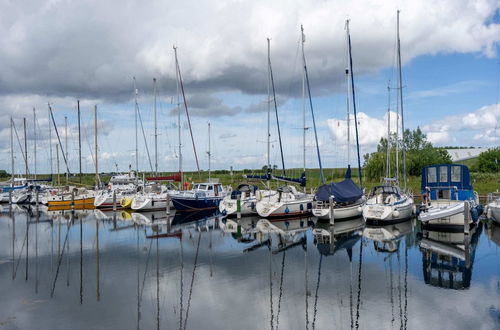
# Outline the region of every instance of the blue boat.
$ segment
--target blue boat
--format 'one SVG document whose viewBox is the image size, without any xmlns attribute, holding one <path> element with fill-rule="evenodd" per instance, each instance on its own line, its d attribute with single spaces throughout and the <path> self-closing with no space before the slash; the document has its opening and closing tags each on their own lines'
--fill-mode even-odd
<svg viewBox="0 0 500 330">
<path fill-rule="evenodd" d="M 218 208 L 221 201 L 226 195 L 226 192 L 220 183 L 199 183 L 194 185 L 193 189 L 180 192 L 171 196 L 172 201 L 174 208 L 178 211 L 194 211 L 214 209 Z"/>
<path fill-rule="evenodd" d="M 422 203 L 419 209 L 419 218 L 426 226 L 447 227 L 464 227 L 468 218 L 468 224 L 476 222 L 483 211 L 483 209 L 479 202 L 478 194 L 474 191 L 471 183 L 469 170 L 467 166 L 455 164 L 440 164 L 425 167 L 423 168 L 421 185 Z M 468 208 L 470 215 L 466 214 Z"/>
</svg>

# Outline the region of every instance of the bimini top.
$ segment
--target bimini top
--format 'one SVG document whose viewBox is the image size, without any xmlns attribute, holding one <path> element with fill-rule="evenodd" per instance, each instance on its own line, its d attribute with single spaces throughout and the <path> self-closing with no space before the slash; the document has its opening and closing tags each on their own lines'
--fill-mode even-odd
<svg viewBox="0 0 500 330">
<path fill-rule="evenodd" d="M 421 190 L 425 192 L 426 187 L 433 188 L 437 188 L 441 187 L 451 189 L 455 187 L 459 190 L 473 190 L 470 179 L 470 176 L 468 167 L 464 165 L 452 164 L 440 164 L 438 165 L 427 166 L 423 168 L 422 173 Z"/>
<path fill-rule="evenodd" d="M 320 201 L 328 201 L 331 195 L 336 202 L 344 203 L 353 202 L 357 200 L 362 197 L 363 193 L 361 189 L 352 181 L 351 176 L 351 170 L 349 165 L 345 175 L 345 179 L 342 182 L 326 184 L 319 187 L 315 195 L 315 200 Z"/>
</svg>

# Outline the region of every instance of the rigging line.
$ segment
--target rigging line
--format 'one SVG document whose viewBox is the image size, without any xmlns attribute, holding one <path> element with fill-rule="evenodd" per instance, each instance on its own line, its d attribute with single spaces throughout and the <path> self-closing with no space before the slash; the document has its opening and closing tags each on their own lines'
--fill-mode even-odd
<svg viewBox="0 0 500 330">
<path fill-rule="evenodd" d="M 159 290 L 160 284 L 160 279 L 159 274 L 160 276 L 159 267 L 159 260 L 160 262 L 159 255 L 159 239 L 157 236 L 156 241 L 156 266 L 157 264 L 156 271 L 156 287 L 157 317 L 157 330 L 161 329 L 160 328 L 160 301 L 159 294 L 160 288 Z"/>
<path fill-rule="evenodd" d="M 179 297 L 180 295 L 180 314 L 179 329 L 182 330 L 183 312 L 183 285 L 184 287 L 183 280 L 183 272 L 184 264 L 183 257 L 183 253 L 182 236 L 179 242 L 180 242 L 180 254 L 181 258 L 180 277 L 180 292 L 181 290 Z"/>
<path fill-rule="evenodd" d="M 407 329 L 408 313 L 408 278 L 407 280 L 408 274 L 408 250 L 405 241 L 405 266 L 404 285 L 404 296 L 405 300 L 404 311 L 404 329 Z"/>
<path fill-rule="evenodd" d="M 281 306 L 281 302 L 283 293 L 283 289 L 284 271 L 285 261 L 286 251 L 283 251 L 283 256 L 281 266 L 280 282 L 279 293 L 278 305 L 278 309 L 276 317 L 276 330 L 278 330 L 279 326 L 279 318 Z"/>
<path fill-rule="evenodd" d="M 280 149 L 283 172 L 283 175 L 286 175 L 285 171 L 286 172 L 284 160 L 283 149 L 281 135 L 280 129 L 278 112 L 277 105 L 276 95 L 274 83 L 274 79 L 270 55 L 270 50 L 269 48 L 268 64 L 270 77 L 273 96 L 273 100 L 276 119 L 278 135 Z M 270 42 L 270 41 L 269 37 L 268 40 L 268 46 Z"/>
<path fill-rule="evenodd" d="M 148 269 L 150 258 L 151 252 L 152 248 L 151 250 L 153 240 L 150 240 L 150 246 L 149 246 L 147 258 L 144 272 L 143 276 L 143 280 L 140 295 L 140 300 L 142 303 L 142 298 L 145 285 L 146 277 Z"/>
<path fill-rule="evenodd" d="M 356 312 L 355 329 L 359 329 L 360 308 L 361 298 L 361 280 L 362 262 L 363 242 L 363 237 L 361 237 L 360 246 L 359 262 L 358 275 L 358 290 L 357 297 Z"/>
<path fill-rule="evenodd" d="M 393 326 L 395 321 L 394 308 L 394 300 L 393 293 L 394 289 L 393 282 L 393 274 L 392 259 L 392 255 L 390 259 L 389 257 L 389 268 L 390 274 L 389 272 L 390 280 L 390 293 L 391 313 L 392 316 L 391 321 L 391 327 Z"/>
<path fill-rule="evenodd" d="M 14 121 L 11 119 L 14 130 L 17 140 L 19 144 L 20 149 L 25 163 L 27 167 L 27 161 L 24 149 L 23 148 L 19 138 L 16 126 Z M 30 174 L 29 169 L 28 168 L 28 173 L 25 174 Z"/>
<path fill-rule="evenodd" d="M 400 329 L 403 329 L 403 319 L 402 302 L 402 298 L 401 293 L 402 295 L 401 288 L 401 267 L 399 249 L 397 253 L 398 267 L 398 294 L 400 321 Z"/>
<path fill-rule="evenodd" d="M 21 257 L 22 254 L 24 249 L 25 245 L 27 245 L 28 231 L 26 231 L 25 237 L 24 237 L 22 246 L 17 259 L 18 260 L 17 262 L 13 276 L 13 280 L 16 277 L 18 268 L 20 263 Z M 28 225 L 29 227 L 29 224 Z M 13 261 L 14 263 L 14 260 Z"/>
<path fill-rule="evenodd" d="M 362 177 L 362 172 L 360 155 L 358 126 L 357 113 L 355 97 L 354 80 L 352 53 L 351 39 L 349 29 L 349 20 L 347 20 L 348 47 L 349 49 L 349 65 L 351 82 L 352 102 L 353 109 L 355 122 L 355 127 L 356 141 L 358 161 L 358 172 L 360 184 L 361 188 L 363 188 Z"/>
<path fill-rule="evenodd" d="M 317 309 L 318 295 L 320 284 L 321 270 L 322 264 L 323 254 L 320 254 L 320 257 L 318 269 L 317 283 L 315 293 L 314 309 L 312 325 L 312 329 L 315 329 L 315 324 L 317 312 Z"/>
<path fill-rule="evenodd" d="M 319 147 L 317 133 L 314 113 L 311 93 L 306 60 L 303 46 L 305 41 L 305 38 L 303 26 L 301 24 L 302 46 L 302 53 L 304 69 L 308 93 L 311 112 L 313 125 L 314 129 L 316 145 L 318 161 L 320 169 L 320 175 L 322 183 L 324 185 L 325 181 L 321 160 Z"/>
<path fill-rule="evenodd" d="M 194 265 L 192 275 L 189 292 L 186 310 L 186 313 L 184 321 L 184 330 L 186 329 L 187 322 L 188 318 L 191 301 L 192 294 L 194 281 L 195 279 L 195 270 L 196 272 L 198 258 L 200 245 L 201 237 L 201 232 L 200 230 L 198 237 L 197 247 L 194 261 Z"/>
<path fill-rule="evenodd" d="M 305 303 L 306 315 L 305 313 L 306 321 L 306 330 L 308 330 L 309 324 L 309 315 L 308 310 L 309 312 L 308 299 L 308 276 L 307 257 L 307 245 L 306 243 L 306 248 L 304 252 L 305 273 Z"/>
<path fill-rule="evenodd" d="M 137 268 L 137 329 L 139 330 L 140 328 L 140 321 L 141 317 L 140 308 L 140 297 L 139 299 L 140 293 L 140 267 L 139 240 L 139 229 L 137 226 L 135 229 L 137 234 L 136 247 Z"/>
<path fill-rule="evenodd" d="M 273 303 L 272 294 L 273 296 L 272 285 L 272 258 L 271 243 L 269 246 L 269 282 L 270 302 L 270 326 L 271 330 L 275 329 L 274 328 L 274 320 Z"/>
<path fill-rule="evenodd" d="M 177 60 L 177 54 L 176 56 L 176 64 L 179 77 L 179 82 L 183 99 L 184 106 L 188 122 L 193 148 L 194 153 L 198 172 L 199 177 L 201 177 L 201 174 L 196 149 L 194 138 L 192 131 L 192 129 L 188 108 L 185 93 L 184 86 L 181 73 L 180 66 Z"/>
<path fill-rule="evenodd" d="M 65 153 L 65 151 L 62 145 L 61 141 L 55 121 L 51 106 L 50 107 L 50 103 L 48 103 L 49 110 L 52 120 L 56 134 L 56 135 L 58 139 L 59 145 L 61 149 L 66 168 L 68 175 L 70 174 L 69 168 L 67 160 Z"/>
<path fill-rule="evenodd" d="M 51 293 L 51 299 L 54 295 L 56 284 L 58 277 L 60 268 L 64 254 L 64 253 L 68 238 L 71 227 L 69 227 L 67 231 L 63 245 L 63 248 L 60 255 L 58 257 L 58 262 L 56 272 L 53 283 Z"/>
<path fill-rule="evenodd" d="M 152 173 L 153 172 L 154 172 L 152 163 L 150 155 L 146 137 L 143 124 L 142 118 L 138 103 L 137 104 L 137 100 L 135 103 L 136 109 L 138 116 L 140 124 L 146 150 L 150 167 Z"/>
</svg>

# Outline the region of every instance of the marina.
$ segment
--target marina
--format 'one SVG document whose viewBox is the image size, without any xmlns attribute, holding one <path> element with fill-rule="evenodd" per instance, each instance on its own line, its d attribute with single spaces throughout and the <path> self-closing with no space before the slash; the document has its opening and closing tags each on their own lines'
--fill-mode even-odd
<svg viewBox="0 0 500 330">
<path fill-rule="evenodd" d="M 8 328 L 65 328 L 81 329 L 114 327 L 146 329 L 157 328 L 185 328 L 232 329 L 236 323 L 242 329 L 269 328 L 373 328 L 374 321 L 379 329 L 431 327 L 438 322 L 442 328 L 469 329 L 478 325 L 491 329 L 496 328 L 500 315 L 497 286 L 499 279 L 500 245 L 493 237 L 500 227 L 491 220 L 483 219 L 468 233 L 425 230 L 415 218 L 395 224 L 375 227 L 367 226 L 361 217 L 332 224 L 312 217 L 266 220 L 258 217 L 226 218 L 215 212 L 182 213 L 165 216 L 166 212 L 132 213 L 94 210 L 62 211 L 42 211 L 35 208 L 17 207 L 10 209 L 4 207 L 0 219 L 1 242 L 0 265 L 2 298 L 0 317 L 2 326 Z M 438 304 L 443 312 L 437 314 L 432 311 Z"/>
</svg>

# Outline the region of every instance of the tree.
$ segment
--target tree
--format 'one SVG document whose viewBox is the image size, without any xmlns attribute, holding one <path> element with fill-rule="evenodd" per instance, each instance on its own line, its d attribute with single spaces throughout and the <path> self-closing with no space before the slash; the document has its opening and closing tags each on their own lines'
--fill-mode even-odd
<svg viewBox="0 0 500 330">
<path fill-rule="evenodd" d="M 395 133 L 389 137 L 391 147 L 390 150 L 390 165 L 391 171 L 390 176 L 395 176 L 396 162 L 398 158 L 399 166 L 399 176 L 402 177 L 403 171 L 402 150 L 404 145 L 406 150 L 407 170 L 408 175 L 412 175 L 416 176 L 420 175 L 423 167 L 429 165 L 443 163 L 451 163 L 451 158 L 445 149 L 441 148 L 435 148 L 427 139 L 426 135 L 418 128 L 412 131 L 408 129 L 404 131 L 403 139 L 396 139 Z M 377 151 L 371 154 L 365 155 L 365 174 L 368 179 L 377 179 L 386 175 L 386 159 L 388 142 L 386 138 L 381 138 L 377 147 Z M 396 157 L 396 142 L 400 148 Z"/>
<path fill-rule="evenodd" d="M 499 173 L 500 171 L 500 147 L 495 147 L 497 148 L 492 148 L 485 151 L 480 154 L 478 158 L 478 167 L 480 172 L 484 172 Z"/>
<path fill-rule="evenodd" d="M 4 170 L 0 170 L 0 177 L 8 177 L 11 175 L 8 173 Z"/>
</svg>

